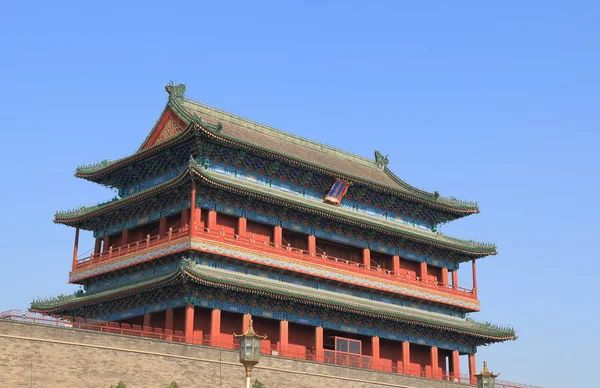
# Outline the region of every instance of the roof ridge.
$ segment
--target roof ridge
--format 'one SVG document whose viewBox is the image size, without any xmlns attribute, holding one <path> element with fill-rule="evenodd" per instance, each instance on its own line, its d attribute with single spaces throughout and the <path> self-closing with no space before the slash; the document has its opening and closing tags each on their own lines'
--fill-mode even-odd
<svg viewBox="0 0 600 388">
<path fill-rule="evenodd" d="M 377 163 L 373 160 L 363 156 L 353 153 L 322 143 L 264 124 L 214 107 L 197 101 L 191 100 L 186 98 L 183 101 L 231 118 L 238 120 L 245 124 L 250 124 L 254 127 L 245 126 L 246 128 L 269 134 L 275 134 L 286 139 L 291 137 L 306 144 L 325 149 L 321 151 L 330 151 L 347 157 L 348 160 L 357 161 L 366 166 L 376 169 L 378 169 Z M 224 120 L 236 125 L 241 125 L 237 123 L 226 120 Z M 223 117 L 215 117 L 221 119 Z"/>
</svg>

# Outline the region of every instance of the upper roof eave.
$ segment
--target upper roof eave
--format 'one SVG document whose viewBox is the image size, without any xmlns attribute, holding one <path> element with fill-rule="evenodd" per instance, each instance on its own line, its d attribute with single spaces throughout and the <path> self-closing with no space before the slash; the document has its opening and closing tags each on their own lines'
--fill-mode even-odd
<svg viewBox="0 0 600 388">
<path fill-rule="evenodd" d="M 419 242 L 436 246 L 443 249 L 447 249 L 471 256 L 480 257 L 497 254 L 495 246 L 476 244 L 470 241 L 466 241 L 404 225 L 394 223 L 368 215 L 354 215 L 351 210 L 340 208 L 304 198 L 297 199 L 288 194 L 284 194 L 250 182 L 241 182 L 237 179 L 208 171 L 190 158 L 190 165 L 176 177 L 159 185 L 128 197 L 116 200 L 88 208 L 84 208 L 71 212 L 57 213 L 54 222 L 71 226 L 75 226 L 92 217 L 142 200 L 149 196 L 154 195 L 175 185 L 185 182 L 192 173 L 208 185 L 224 188 L 231 191 L 279 202 L 292 207 L 312 213 L 322 214 L 326 216 L 340 219 L 344 221 L 382 231 L 386 233 L 391 233 Z"/>
<path fill-rule="evenodd" d="M 160 117 L 138 150 L 134 153 L 123 158 L 112 161 L 104 161 L 91 165 L 78 167 L 74 176 L 96 182 L 100 181 L 112 172 L 134 161 L 139 160 L 154 154 L 174 143 L 189 136 L 192 128 L 200 130 L 214 139 L 221 142 L 232 142 L 239 146 L 252 148 L 270 156 L 288 161 L 297 165 L 354 182 L 359 182 L 373 189 L 428 205 L 459 217 L 479 213 L 479 207 L 474 203 L 464 203 L 441 197 L 436 193 L 431 193 L 417 188 L 405 182 L 384 166 L 384 173 L 395 183 L 395 187 L 359 176 L 320 165 L 309 160 L 296 158 L 288 154 L 266 147 L 262 147 L 208 128 L 202 120 L 184 108 L 184 104 L 190 104 L 217 112 L 227 118 L 250 125 L 254 128 L 260 127 L 264 131 L 268 131 L 292 139 L 299 143 L 304 143 L 328 152 L 337 157 L 350 159 L 362 165 L 375 169 L 376 163 L 371 160 L 291 134 L 249 120 L 188 99 L 172 97 L 171 93 L 169 99 Z M 160 143 L 144 149 L 145 145 L 156 129 L 160 118 L 170 108 L 186 125 L 186 129 L 179 134 Z"/>
</svg>

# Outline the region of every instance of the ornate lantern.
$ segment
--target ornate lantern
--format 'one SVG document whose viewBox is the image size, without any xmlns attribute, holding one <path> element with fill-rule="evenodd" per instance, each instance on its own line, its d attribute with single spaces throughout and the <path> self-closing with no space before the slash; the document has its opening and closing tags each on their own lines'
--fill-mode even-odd
<svg viewBox="0 0 600 388">
<path fill-rule="evenodd" d="M 475 375 L 477 382 L 477 388 L 495 388 L 495 378 L 500 374 L 494 374 L 489 371 L 487 367 L 487 363 L 485 360 L 484 363 L 483 369 L 480 373 Z"/>
<path fill-rule="evenodd" d="M 245 333 L 240 335 L 234 334 L 235 338 L 239 339 L 239 359 L 246 369 L 246 387 L 250 388 L 250 380 L 253 368 L 259 361 L 260 345 L 260 341 L 267 338 L 267 336 L 261 336 L 256 334 L 253 328 L 252 320 L 250 320 L 248 329 Z"/>
</svg>

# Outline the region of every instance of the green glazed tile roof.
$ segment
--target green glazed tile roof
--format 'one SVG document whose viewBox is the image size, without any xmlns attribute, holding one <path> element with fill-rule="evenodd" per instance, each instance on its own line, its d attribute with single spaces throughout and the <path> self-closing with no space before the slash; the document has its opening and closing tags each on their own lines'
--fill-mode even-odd
<svg viewBox="0 0 600 388">
<path fill-rule="evenodd" d="M 483 256 L 496 254 L 495 246 L 476 243 L 472 241 L 458 239 L 365 214 L 359 214 L 351 210 L 331 205 L 318 201 L 273 189 L 269 187 L 244 180 L 206 170 L 190 158 L 190 167 L 182 172 L 179 176 L 158 186 L 125 198 L 94 206 L 56 214 L 54 222 L 72 225 L 86 218 L 119 208 L 129 203 L 134 203 L 141 200 L 145 197 L 166 189 L 175 184 L 183 182 L 186 176 L 192 171 L 207 184 L 243 194 L 249 194 L 270 201 L 274 201 L 328 217 L 332 217 L 356 224 L 364 225 L 387 232 L 391 231 L 408 238 L 426 243 L 476 256 Z"/>
<path fill-rule="evenodd" d="M 514 329 L 497 327 L 493 325 L 480 323 L 467 319 L 463 319 L 417 309 L 364 299 L 359 297 L 323 290 L 318 290 L 303 286 L 286 283 L 258 276 L 250 275 L 189 263 L 184 263 L 182 268 L 160 277 L 106 291 L 78 296 L 61 297 L 54 300 L 34 302 L 31 307 L 35 311 L 46 312 L 59 311 L 74 306 L 98 303 L 107 299 L 112 299 L 177 281 L 181 276 L 185 276 L 196 282 L 209 286 L 261 294 L 276 298 L 337 309 L 346 312 L 352 312 L 450 331 L 464 333 L 494 341 L 510 340 L 515 338 Z"/>
<path fill-rule="evenodd" d="M 345 178 L 354 182 L 359 182 L 375 188 L 422 202 L 458 215 L 465 215 L 480 212 L 476 203 L 461 202 L 451 198 L 447 198 L 416 188 L 401 180 L 386 167 L 373 160 L 356 155 L 288 133 L 252 121 L 208 106 L 194 101 L 182 98 L 170 98 L 166 108 L 173 110 L 188 126 L 184 131 L 172 138 L 146 149 L 142 147 L 150 137 L 152 132 L 148 136 L 138 151 L 127 157 L 113 161 L 107 161 L 80 167 L 76 170 L 76 176 L 94 180 L 130 162 L 159 151 L 175 141 L 188 138 L 191 132 L 199 130 L 210 136 L 215 140 L 249 148 L 290 161 L 309 169 L 316 169 L 324 173 Z"/>
<path fill-rule="evenodd" d="M 34 300 L 31 304 L 31 309 L 35 311 L 49 311 L 56 310 L 70 306 L 91 303 L 108 298 L 113 298 L 117 296 L 125 295 L 143 290 L 160 286 L 174 280 L 178 277 L 178 269 L 162 276 L 150 278 L 140 282 L 131 283 L 118 287 L 99 292 L 80 295 L 75 294 L 67 295 L 62 295 L 51 299 L 43 300 Z"/>
<path fill-rule="evenodd" d="M 474 321 L 392 304 L 369 300 L 354 296 L 287 283 L 254 275 L 243 274 L 211 267 L 191 264 L 186 270 L 186 272 L 207 285 L 236 286 L 240 291 L 249 290 L 287 299 L 292 299 L 322 306 L 332 306 L 346 312 L 361 312 L 367 315 L 397 320 L 454 331 L 468 332 L 474 335 L 483 336 L 498 339 L 511 339 L 516 335 L 513 329 L 501 328 Z"/>
</svg>

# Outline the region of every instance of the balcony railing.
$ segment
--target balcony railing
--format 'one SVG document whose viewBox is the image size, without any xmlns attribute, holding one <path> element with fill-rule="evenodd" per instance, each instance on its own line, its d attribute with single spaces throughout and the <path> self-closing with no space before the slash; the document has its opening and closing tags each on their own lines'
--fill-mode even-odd
<svg viewBox="0 0 600 388">
<path fill-rule="evenodd" d="M 47 316 L 39 313 L 23 312 L 19 310 L 11 310 L 0 313 L 0 320 L 3 319 L 36 324 L 42 324 L 63 327 L 81 329 L 122 335 L 126 335 L 175 342 L 234 350 L 239 349 L 239 342 L 230 335 L 222 335 L 217 339 L 211 339 L 211 335 L 205 335 L 200 338 L 187 338 L 183 331 L 153 327 L 91 319 L 76 318 L 67 316 Z M 293 351 L 297 348 L 305 348 L 301 346 L 288 345 L 291 349 L 281 349 L 280 342 L 272 343 L 268 341 L 261 341 L 261 354 L 308 361 L 320 362 L 342 366 L 373 370 L 448 381 L 469 385 L 473 383 L 472 376 L 465 374 L 457 375 L 445 372 L 433 374 L 429 366 L 411 366 L 402 370 L 398 368 L 397 363 L 386 359 L 374 360 L 372 356 L 349 354 L 325 349 L 323 357 L 317 356 L 312 348 L 301 352 Z M 495 387 L 500 388 L 542 388 L 536 386 L 497 380 Z"/>
<path fill-rule="evenodd" d="M 416 285 L 434 290 L 449 292 L 476 299 L 473 290 L 423 278 L 413 275 L 407 271 L 396 272 L 376 266 L 366 266 L 362 263 L 327 255 L 326 253 L 317 253 L 293 247 L 289 245 L 279 244 L 258 239 L 254 235 L 244 236 L 215 229 L 197 226 L 191 228 L 187 226 L 177 229 L 171 229 L 163 236 L 156 235 L 152 236 L 148 235 L 144 240 L 137 241 L 120 247 L 111 247 L 106 251 L 78 259 L 74 270 L 117 258 L 125 255 L 146 250 L 188 236 L 193 236 L 212 241 L 224 242 L 236 246 L 286 257 L 302 260 L 343 270 Z"/>
</svg>

